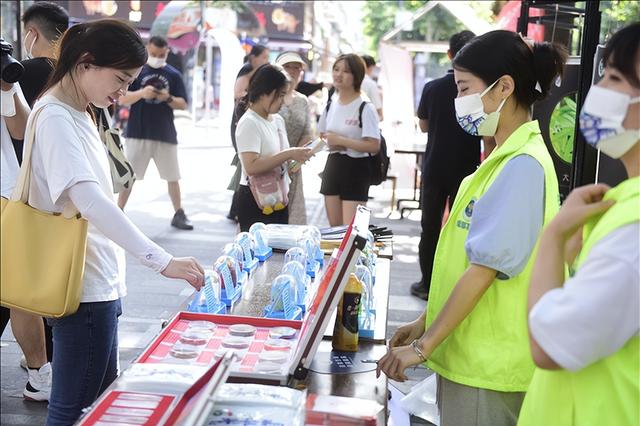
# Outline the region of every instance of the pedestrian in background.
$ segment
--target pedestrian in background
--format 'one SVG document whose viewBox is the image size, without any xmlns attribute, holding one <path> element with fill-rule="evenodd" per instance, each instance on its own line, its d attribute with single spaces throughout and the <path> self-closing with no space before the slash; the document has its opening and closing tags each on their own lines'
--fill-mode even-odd
<svg viewBox="0 0 640 426">
<path fill-rule="evenodd" d="M 288 179 L 287 162 L 291 160 L 303 163 L 311 157 L 311 149 L 303 147 L 289 147 L 284 120 L 277 114 L 281 107 L 289 84 L 285 71 L 279 66 L 267 64 L 257 69 L 250 81 L 247 93 L 241 101 L 247 105 L 247 110 L 241 118 L 236 131 L 236 139 L 242 167 L 241 182 L 238 191 L 238 217 L 241 231 L 248 231 L 251 225 L 257 222 L 287 224 L 289 213 L 287 207 L 269 214 L 264 214 L 255 199 L 249 186 L 249 180 L 253 176 L 264 174 L 281 167 L 284 174 L 284 179 Z"/>
<path fill-rule="evenodd" d="M 381 92 L 377 82 L 372 77 L 376 71 L 377 67 L 375 60 L 371 55 L 361 55 L 361 56 L 365 63 L 366 67 L 366 72 L 362 84 L 362 90 L 369 100 L 374 106 L 378 114 L 379 120 L 383 122 L 383 108 Z"/>
<path fill-rule="evenodd" d="M 69 18 L 67 11 L 57 3 L 45 1 L 32 4 L 23 12 L 22 19 L 25 34 L 23 44 L 27 59 L 21 62 L 24 68 L 18 83 L 14 84 L 16 107 L 23 99 L 31 107 L 44 88 L 53 70 L 56 44 L 59 38 L 68 28 Z M 20 366 L 28 372 L 29 378 L 22 395 L 29 399 L 40 401 L 48 400 L 50 392 L 50 363 L 53 358 L 53 344 L 52 331 L 45 319 L 17 310 L 12 310 L 11 315 L 12 331 L 24 353 L 20 360 Z M 22 136 L 16 137 L 16 128 L 2 135 L 13 145 L 18 165 L 22 162 L 23 143 Z M 3 323 L 2 331 L 10 309 L 2 307 Z M 20 132 L 24 134 L 26 119 Z M 7 179 L 12 187 L 15 182 L 11 179 Z M 15 121 L 14 117 L 6 119 L 10 122 Z M 6 151 L 6 158 L 11 158 Z M 10 165 L 3 163 L 3 167 Z"/>
<path fill-rule="evenodd" d="M 65 208 L 74 208 L 89 222 L 80 306 L 75 313 L 61 318 L 49 319 L 54 338 L 53 379 L 46 425 L 72 425 L 81 414 L 116 378 L 118 359 L 118 317 L 121 313 L 121 299 L 126 293 L 123 268 L 125 264 L 123 248 L 137 258 L 141 263 L 166 277 L 184 279 L 197 289 L 203 285 L 203 270 L 194 258 L 175 258 L 141 233 L 113 201 L 113 189 L 107 155 L 90 112 L 90 104 L 103 109 L 117 101 L 136 78 L 147 60 L 147 52 L 141 38 L 133 28 L 119 21 L 106 19 L 74 25 L 62 36 L 58 61 L 44 94 L 35 104 L 27 125 L 26 141 L 32 132 L 36 132 L 32 151 L 29 205 L 41 211 L 61 213 Z"/>
<path fill-rule="evenodd" d="M 239 120 L 246 110 L 247 106 L 239 101 L 246 95 L 250 79 L 257 68 L 269 62 L 269 49 L 262 45 L 254 45 L 249 54 L 245 56 L 243 65 L 239 71 L 236 80 L 234 88 L 234 107 L 230 129 L 232 143 L 235 153 L 230 165 L 235 166 L 235 171 L 227 188 L 233 191 L 232 203 L 227 218 L 236 222 L 238 217 L 237 204 L 237 192 L 241 176 L 241 168 L 236 141 L 236 129 Z"/>
<path fill-rule="evenodd" d="M 566 199 L 560 212 L 544 231 L 531 277 L 528 323 L 532 357 L 537 366 L 520 413 L 518 426 L 531 426 L 551 424 L 559 426 L 640 425 L 640 239 L 640 44 L 640 23 L 636 22 L 618 31 L 608 40 L 603 56 L 604 76 L 587 94 L 580 115 L 580 127 L 587 143 L 610 157 L 621 160 L 629 177 L 612 189 L 602 184 L 577 188 Z M 571 265 L 572 275 L 565 276 L 565 265 Z"/>
<path fill-rule="evenodd" d="M 465 131 L 478 136 L 494 136 L 497 147 L 473 174 L 463 180 L 446 224 L 442 230 L 435 255 L 429 299 L 425 313 L 413 322 L 399 328 L 392 338 L 389 351 L 378 363 L 378 369 L 394 380 L 406 380 L 405 368 L 424 363 L 438 374 L 438 405 L 441 425 L 514 426 L 534 370 L 529 348 L 526 319 L 526 297 L 538 240 L 543 227 L 549 223 L 559 209 L 559 188 L 554 164 L 542 137 L 538 122 L 531 119 L 532 105 L 547 96 L 554 81 L 563 71 L 567 55 L 561 47 L 547 43 L 533 43 L 510 31 L 490 31 L 475 38 L 462 48 L 453 60 L 454 76 L 458 90 L 455 106 L 457 121 Z"/>
<path fill-rule="evenodd" d="M 327 216 L 331 226 L 345 225 L 350 223 L 356 211 L 358 205 L 366 205 L 371 178 L 370 155 L 378 152 L 380 148 L 380 140 L 379 119 L 374 106 L 363 99 L 360 92 L 365 73 L 365 64 L 361 57 L 355 54 L 344 54 L 337 58 L 332 69 L 333 85 L 337 93 L 331 97 L 319 120 L 318 130 L 327 141 L 330 151 L 322 176 L 321 192 L 324 196 Z"/>
<path fill-rule="evenodd" d="M 28 371 L 28 379 L 23 392 L 24 399 L 35 401 L 46 401 L 50 398 L 51 380 L 51 369 L 50 360 L 47 356 L 43 318 L 21 310 L 2 307 L 2 321 L 0 331 L 2 336 L 10 317 L 12 331 L 16 340 L 24 354 L 21 360 L 21 365 Z M 2 174 L 0 182 L 1 186 L 0 196 L 7 199 L 11 197 L 19 174 L 19 161 L 15 147 L 12 143 L 12 139 L 23 140 L 28 115 L 30 111 L 22 92 L 19 83 L 0 82 L 2 93 L 0 148 L 0 170 Z M 8 250 L 1 255 L 11 257 L 12 251 Z M 22 153 L 20 146 L 20 159 Z"/>
<path fill-rule="evenodd" d="M 411 294 L 424 300 L 428 297 L 435 252 L 442 225 L 443 215 L 447 205 L 452 206 L 462 179 L 474 172 L 480 163 L 480 137 L 465 132 L 456 121 L 454 102 L 457 92 L 453 69 L 449 69 L 445 76 L 431 81 L 424 85 L 417 113 L 421 132 L 428 134 L 428 141 L 422 163 L 421 186 L 421 233 L 419 245 L 419 258 L 421 273 L 421 279 L 410 286 Z M 474 33 L 466 30 L 453 35 L 450 39 L 447 55 L 451 61 L 466 43 L 475 37 Z"/>
<path fill-rule="evenodd" d="M 140 74 L 120 101 L 122 104 L 131 105 L 126 132 L 126 155 L 134 170 L 137 179 L 142 180 L 151 159 L 153 159 L 161 178 L 167 182 L 168 192 L 175 212 L 171 222 L 173 227 L 183 230 L 192 230 L 193 226 L 182 208 L 181 193 L 179 182 L 181 176 L 178 161 L 177 133 L 174 122 L 174 109 L 187 109 L 187 98 L 182 76 L 176 69 L 166 63 L 169 49 L 166 39 L 154 35 L 147 44 L 148 59 Z M 118 205 L 124 209 L 134 185 L 119 192 Z"/>
<path fill-rule="evenodd" d="M 290 146 L 295 147 L 303 146 L 312 140 L 312 117 L 308 98 L 295 90 L 302 77 L 306 65 L 300 55 L 294 52 L 283 52 L 276 60 L 276 64 L 282 66 L 291 79 L 279 114 L 284 120 L 287 136 Z M 291 173 L 291 180 L 289 192 L 289 224 L 307 225 L 306 206 L 304 197 L 302 173 Z"/>
</svg>

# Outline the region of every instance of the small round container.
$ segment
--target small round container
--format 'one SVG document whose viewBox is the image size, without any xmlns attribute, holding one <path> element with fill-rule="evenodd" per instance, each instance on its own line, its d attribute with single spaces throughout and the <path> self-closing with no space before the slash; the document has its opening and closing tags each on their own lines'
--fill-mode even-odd
<svg viewBox="0 0 640 426">
<path fill-rule="evenodd" d="M 293 347 L 293 342 L 289 340 L 281 339 L 269 339 L 264 342 L 264 349 L 270 351 L 288 351 Z"/>
<path fill-rule="evenodd" d="M 210 332 L 195 330 L 185 330 L 180 337 L 180 342 L 185 344 L 197 346 L 205 345 L 209 340 L 211 334 Z"/>
<path fill-rule="evenodd" d="M 221 348 L 217 349 L 214 354 L 214 358 L 217 359 L 222 358 L 227 352 L 231 352 L 236 356 L 236 360 L 233 362 L 237 362 L 241 361 L 246 353 L 246 349 L 239 349 L 221 347 Z"/>
<path fill-rule="evenodd" d="M 229 327 L 229 335 L 233 336 L 237 336 L 250 337 L 256 334 L 257 328 L 249 324 L 234 324 Z"/>
<path fill-rule="evenodd" d="M 284 351 L 276 350 L 275 351 L 271 350 L 271 351 L 267 350 L 260 353 L 259 358 L 260 361 L 269 362 L 278 364 L 282 364 L 288 361 L 289 356 L 288 353 Z"/>
<path fill-rule="evenodd" d="M 209 321 L 190 321 L 188 325 L 188 327 L 187 331 L 199 331 L 212 332 L 217 328 L 216 324 Z"/>
<path fill-rule="evenodd" d="M 293 328 L 289 327 L 273 327 L 269 333 L 269 337 L 273 339 L 290 339 L 295 337 L 297 331 Z"/>
<path fill-rule="evenodd" d="M 244 337 L 236 336 L 227 336 L 222 342 L 222 346 L 226 348 L 239 349 L 246 349 L 250 346 L 251 340 Z"/>
<path fill-rule="evenodd" d="M 170 355 L 175 358 L 182 359 L 192 359 L 197 357 L 199 353 L 199 348 L 196 346 L 179 342 L 178 342 L 171 348 Z"/>
<path fill-rule="evenodd" d="M 254 370 L 255 372 L 264 373 L 280 373 L 283 365 L 271 362 L 259 362 L 255 365 Z"/>
</svg>

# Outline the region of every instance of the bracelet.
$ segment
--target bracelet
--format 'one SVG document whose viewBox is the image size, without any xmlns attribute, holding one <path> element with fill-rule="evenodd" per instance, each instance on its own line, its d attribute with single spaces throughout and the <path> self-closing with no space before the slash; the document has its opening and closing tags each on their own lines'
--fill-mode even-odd
<svg viewBox="0 0 640 426">
<path fill-rule="evenodd" d="M 168 104 L 171 104 L 169 103 L 173 102 L 174 98 L 172 95 L 170 95 L 165 102 Z"/>
<path fill-rule="evenodd" d="M 418 356 L 421 360 L 422 362 L 426 362 L 427 360 L 420 348 L 418 346 L 418 339 L 414 339 L 410 344 L 414 351 Z"/>
</svg>

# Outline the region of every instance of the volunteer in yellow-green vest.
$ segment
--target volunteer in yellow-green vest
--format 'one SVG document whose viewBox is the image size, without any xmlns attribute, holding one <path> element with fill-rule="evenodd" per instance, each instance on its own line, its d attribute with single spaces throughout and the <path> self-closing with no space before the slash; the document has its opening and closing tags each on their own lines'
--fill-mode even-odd
<svg viewBox="0 0 640 426">
<path fill-rule="evenodd" d="M 611 190 L 605 185 L 591 185 L 575 189 L 566 200 L 560 212 L 544 231 L 540 244 L 540 250 L 534 265 L 529 293 L 529 332 L 533 359 L 537 366 L 519 418 L 518 426 L 552 425 L 557 426 L 640 425 L 640 347 L 638 334 L 640 327 L 640 132 L 640 22 L 618 31 L 609 41 L 604 52 L 605 73 L 603 79 L 589 91 L 580 115 L 580 127 L 587 142 L 600 149 L 601 153 L 622 160 L 629 178 Z M 572 265 L 572 276 L 565 280 L 565 264 Z"/>
<path fill-rule="evenodd" d="M 567 55 L 562 49 L 548 43 L 533 43 L 510 31 L 492 31 L 470 41 L 454 58 L 453 65 L 458 94 L 455 105 L 458 122 L 470 134 L 495 137 L 496 148 L 477 170 L 463 181 L 448 219 L 441 233 L 436 251 L 427 310 L 420 318 L 399 328 L 391 340 L 389 352 L 378 362 L 378 370 L 397 380 L 404 380 L 406 367 L 424 362 L 438 374 L 438 405 L 443 426 L 485 425 L 490 426 L 515 425 L 522 401 L 534 370 L 530 354 L 526 324 L 526 303 L 533 253 L 543 226 L 550 221 L 559 208 L 558 184 L 552 161 L 541 136 L 538 123 L 531 120 L 531 108 L 534 102 L 545 98 L 551 85 L 562 72 Z"/>
</svg>

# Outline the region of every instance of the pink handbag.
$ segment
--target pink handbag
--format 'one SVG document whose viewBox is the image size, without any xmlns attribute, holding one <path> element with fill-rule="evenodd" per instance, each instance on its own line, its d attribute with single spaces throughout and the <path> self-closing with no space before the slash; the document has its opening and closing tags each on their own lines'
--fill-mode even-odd
<svg viewBox="0 0 640 426">
<path fill-rule="evenodd" d="M 264 215 L 269 215 L 276 211 L 283 210 L 289 203 L 288 197 L 289 187 L 287 179 L 287 168 L 286 163 L 269 172 L 247 177 L 249 187 L 256 203 Z M 288 144 L 283 139 L 283 129 L 277 128 L 280 145 L 280 149 L 284 150 Z"/>
</svg>

